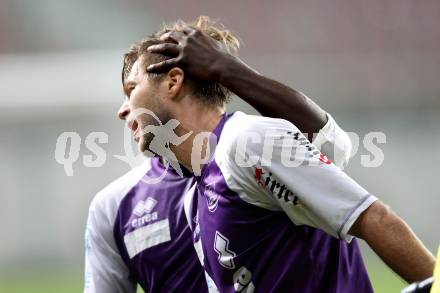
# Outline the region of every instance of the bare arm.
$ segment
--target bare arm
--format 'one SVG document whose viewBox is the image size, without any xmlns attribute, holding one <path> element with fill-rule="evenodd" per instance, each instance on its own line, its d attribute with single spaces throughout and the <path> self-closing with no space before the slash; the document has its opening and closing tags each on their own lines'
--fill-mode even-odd
<svg viewBox="0 0 440 293">
<path fill-rule="evenodd" d="M 375 201 L 367 210 L 363 212 L 350 229 L 350 234 L 366 241 L 371 248 L 376 252 L 387 265 L 409 283 L 422 280 L 432 276 L 435 262 L 435 258 L 427 249 L 417 237 L 408 225 L 387 206 L 379 201 Z"/>
<path fill-rule="evenodd" d="M 281 83 L 264 76 L 258 73 L 236 58 L 232 56 L 220 64 L 219 75 L 220 83 L 257 109 L 263 116 L 282 118 L 288 120 L 297 126 L 304 133 L 312 134 L 317 132 L 324 126 L 327 121 L 326 113 L 315 103 L 300 92 Z"/>
<path fill-rule="evenodd" d="M 215 40 L 202 32 L 188 28 L 185 32 L 171 32 L 160 37 L 166 44 L 153 45 L 148 48 L 150 52 L 163 54 L 174 58 L 150 66 L 146 69 L 151 72 L 163 72 L 175 67 L 181 67 L 189 74 L 199 79 L 219 82 L 238 96 L 256 108 L 259 112 L 265 116 L 281 118 L 291 121 L 304 133 L 312 134 L 317 132 L 327 123 L 327 114 L 316 104 L 298 91 L 260 74 L 249 67 L 238 58 L 230 54 L 221 48 Z"/>
</svg>

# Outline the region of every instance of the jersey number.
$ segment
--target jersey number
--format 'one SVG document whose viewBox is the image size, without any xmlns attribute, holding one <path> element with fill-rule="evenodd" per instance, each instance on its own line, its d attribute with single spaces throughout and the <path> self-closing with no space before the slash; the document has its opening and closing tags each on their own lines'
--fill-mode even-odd
<svg viewBox="0 0 440 293">
<path fill-rule="evenodd" d="M 235 269 L 234 257 L 235 258 L 237 254 L 229 249 L 229 239 L 224 236 L 220 232 L 216 231 L 214 245 L 214 249 L 218 255 L 218 260 L 220 265 L 228 269 Z M 245 293 L 254 293 L 255 287 L 252 281 L 252 273 L 245 267 L 240 267 L 233 275 L 234 288 L 236 292 Z"/>
<path fill-rule="evenodd" d="M 229 239 L 228 239 L 220 233 L 220 232 L 216 231 L 215 237 L 214 250 L 217 251 L 219 264 L 228 269 L 234 269 L 235 267 L 234 258 L 236 255 L 233 251 L 229 250 Z"/>
</svg>

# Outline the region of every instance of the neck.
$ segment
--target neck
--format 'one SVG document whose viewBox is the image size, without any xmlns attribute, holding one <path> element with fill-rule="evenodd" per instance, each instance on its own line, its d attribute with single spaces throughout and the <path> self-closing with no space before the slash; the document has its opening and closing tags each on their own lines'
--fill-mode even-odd
<svg viewBox="0 0 440 293">
<path fill-rule="evenodd" d="M 192 132 L 190 136 L 179 145 L 172 145 L 171 149 L 176 156 L 178 161 L 189 170 L 194 171 L 194 167 L 199 168 L 192 165 L 191 158 L 193 147 L 196 147 L 195 140 L 198 134 L 205 132 L 212 132 L 221 120 L 225 111 L 224 107 L 218 106 L 207 105 L 194 98 L 184 98 L 178 105 L 173 112 L 173 117 L 178 120 L 180 124 L 175 131 L 178 136 L 182 136 Z M 196 154 L 200 158 L 204 157 L 208 141 L 204 139 L 200 154 Z"/>
</svg>

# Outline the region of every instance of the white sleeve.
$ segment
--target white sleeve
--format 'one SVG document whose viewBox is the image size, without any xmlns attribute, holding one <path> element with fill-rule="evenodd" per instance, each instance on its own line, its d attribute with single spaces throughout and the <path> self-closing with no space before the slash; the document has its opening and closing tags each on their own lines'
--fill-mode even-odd
<svg viewBox="0 0 440 293">
<path fill-rule="evenodd" d="M 95 198 L 90 207 L 89 212 L 85 237 L 85 276 L 84 293 L 136 293 L 136 283 L 130 280 L 129 271 L 122 258 L 116 245 L 113 234 L 113 224 L 104 211 L 103 205 Z"/>
<path fill-rule="evenodd" d="M 362 212 L 370 206 L 376 199 L 321 153 L 294 125 L 287 121 L 279 119 L 262 118 L 240 119 L 236 125 L 230 125 L 226 128 L 226 139 L 230 143 L 224 143 L 226 151 L 216 154 L 216 159 L 229 187 L 238 193 L 243 200 L 267 209 L 284 211 L 295 225 L 307 225 L 321 229 L 334 236 L 351 242 L 352 236 L 347 234 L 352 225 Z"/>
<path fill-rule="evenodd" d="M 328 120 L 325 126 L 321 129 L 313 140 L 313 144 L 320 149 L 322 153 L 323 153 L 339 167 L 342 169 L 347 166 L 352 152 L 352 143 L 348 135 L 336 122 L 331 115 L 327 113 Z"/>
</svg>

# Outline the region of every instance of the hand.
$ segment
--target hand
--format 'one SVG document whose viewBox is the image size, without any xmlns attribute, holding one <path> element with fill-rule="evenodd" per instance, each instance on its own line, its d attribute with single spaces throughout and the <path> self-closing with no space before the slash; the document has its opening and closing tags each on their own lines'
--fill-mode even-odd
<svg viewBox="0 0 440 293">
<path fill-rule="evenodd" d="M 198 79 L 219 82 L 225 64 L 230 60 L 235 58 L 219 45 L 221 44 L 208 35 L 198 30 L 189 28 L 181 32 L 172 31 L 161 36 L 159 40 L 166 41 L 166 43 L 154 45 L 148 47 L 148 52 L 163 54 L 172 58 L 155 64 L 148 65 L 147 71 L 153 73 L 158 73 L 165 72 L 174 67 L 180 67 L 188 74 Z"/>
</svg>

